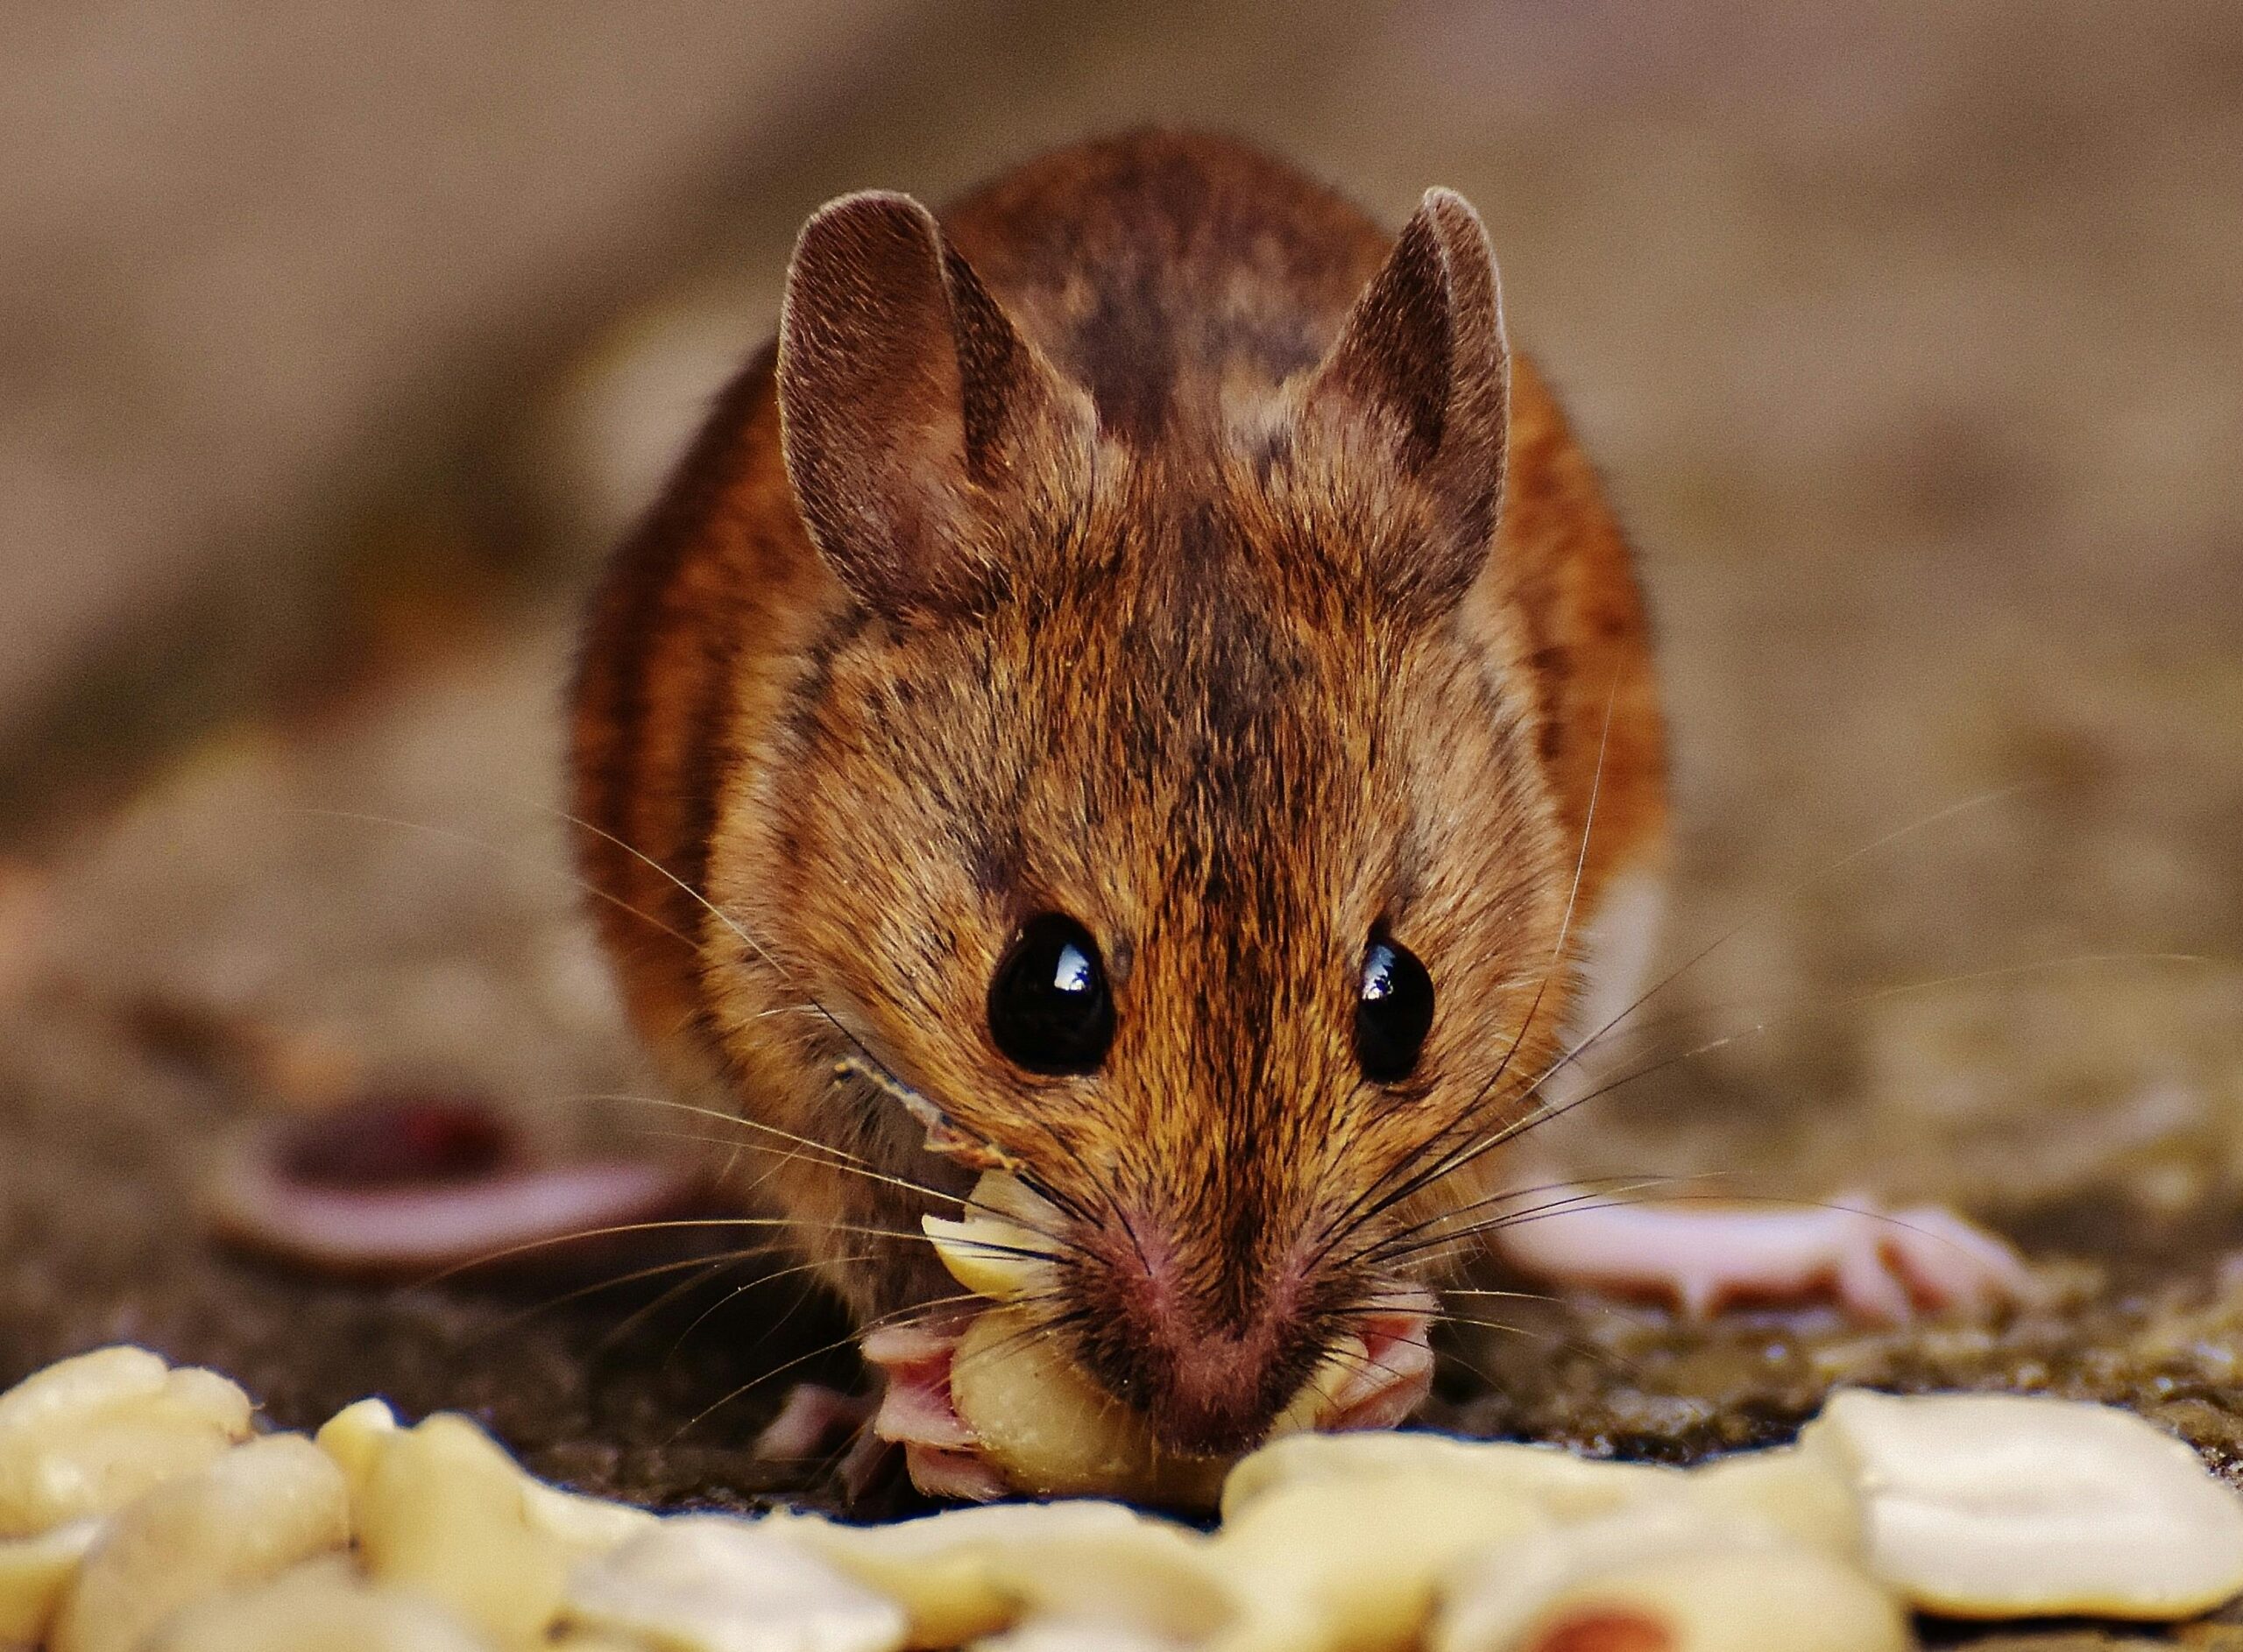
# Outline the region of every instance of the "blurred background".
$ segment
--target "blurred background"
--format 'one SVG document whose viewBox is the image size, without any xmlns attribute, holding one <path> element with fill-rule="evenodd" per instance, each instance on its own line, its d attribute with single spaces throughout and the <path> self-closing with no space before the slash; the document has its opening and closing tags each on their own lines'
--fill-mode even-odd
<svg viewBox="0 0 2243 1652">
<path fill-rule="evenodd" d="M 1432 182 L 1464 190 L 1495 236 L 1516 335 L 1557 383 L 1639 541 L 1671 689 L 1682 858 L 1671 961 L 1691 960 L 1640 1048 L 1688 1056 L 1567 1126 L 1580 1159 L 1816 1195 L 1855 1186 L 1961 1201 L 2076 1267 L 2075 1317 L 1968 1357 L 2077 1375 L 2092 1350 L 2165 1335 L 2155 1396 L 2204 1441 L 2230 1427 L 2213 1366 L 2172 1366 L 2176 1315 L 2227 1311 L 2243 1143 L 2243 11 L 2217 2 L 1774 4 L 1419 0 L 1390 5 L 651 0 L 319 0 L 247 14 L 180 0 L 53 0 L 10 9 L 0 60 L 0 1377 L 117 1336 L 228 1364 L 292 1418 L 379 1387 L 414 1405 L 477 1403 L 551 1472 L 669 1495 L 738 1478 L 737 1425 L 676 1437 L 743 1356 L 720 1334 L 593 1380 L 615 1314 L 596 1302 L 541 1317 L 494 1371 L 485 1305 L 319 1284 L 232 1260 L 197 1237 L 197 1178 L 241 1127 L 386 1086 L 478 1096 L 552 1148 L 647 1140 L 649 1081 L 623 1040 L 555 845 L 557 703 L 581 594 L 732 365 L 768 332 L 793 232 L 824 199 L 873 185 L 941 198 L 1044 146 L 1146 120 L 1216 126 L 1267 141 L 1397 222 Z M 1652 1373 L 1618 1439 L 1700 1428 L 1720 1409 Z M 1576 1434 L 1577 1390 L 1482 1420 Z"/>
</svg>

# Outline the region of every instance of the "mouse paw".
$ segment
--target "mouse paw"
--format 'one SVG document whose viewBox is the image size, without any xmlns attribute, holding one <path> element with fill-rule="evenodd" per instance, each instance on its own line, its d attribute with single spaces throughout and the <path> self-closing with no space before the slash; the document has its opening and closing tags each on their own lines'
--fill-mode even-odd
<svg viewBox="0 0 2243 1652">
<path fill-rule="evenodd" d="M 980 1502 L 997 1500 L 1011 1494 L 1007 1482 L 981 1456 L 979 1438 L 957 1413 L 951 1399 L 951 1370 L 963 1324 L 942 1328 L 925 1326 L 889 1327 L 872 1331 L 862 1339 L 862 1356 L 885 1380 L 871 1423 L 872 1436 L 903 1450 L 906 1466 L 914 1486 L 930 1496 Z"/>
<path fill-rule="evenodd" d="M 1867 1323 L 1898 1324 L 1921 1311 L 1979 1311 L 2033 1297 L 2034 1282 L 2022 1260 L 2007 1243 L 1940 1207 L 1886 1208 L 1857 1195 L 1812 1208 L 1756 1209 L 1688 1206 L 1670 1204 L 1589 1204 L 1548 1212 L 1498 1230 L 1504 1260 L 1546 1280 L 1617 1295 L 1669 1300 L 1692 1317 L 1702 1317 L 1736 1302 L 1789 1303 L 1830 1300 Z"/>
</svg>

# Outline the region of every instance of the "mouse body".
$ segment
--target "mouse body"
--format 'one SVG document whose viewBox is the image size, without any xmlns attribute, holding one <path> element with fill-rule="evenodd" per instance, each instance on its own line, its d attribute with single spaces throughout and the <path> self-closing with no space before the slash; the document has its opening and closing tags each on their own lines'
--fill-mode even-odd
<svg viewBox="0 0 2243 1652">
<path fill-rule="evenodd" d="M 597 593 L 573 698 L 577 851 L 632 1019 L 679 1087 L 745 1119 L 776 1150 L 753 1157 L 753 1194 L 866 1328 L 938 1335 L 957 1291 L 918 1232 L 998 1168 L 1035 1196 L 1056 1268 L 1039 1324 L 1093 1380 L 1180 1451 L 1233 1451 L 1260 1437 L 1335 1344 L 1376 1326 L 1392 1347 L 1421 1343 L 1431 1293 L 1518 1176 L 1517 1132 L 1564 1094 L 1640 989 L 1668 860 L 1665 738 L 1645 608 L 1624 534 L 1543 378 L 1510 346 L 1488 234 L 1461 196 L 1431 190 L 1398 234 L 1291 167 L 1229 139 L 1145 131 L 1046 155 L 936 214 L 895 194 L 848 195 L 813 216 L 795 248 L 776 339 L 742 370 Z M 1584 1274 L 1617 1288 L 1675 1283 L 1674 1231 L 1586 1235 Z M 1822 1260 L 1784 1255 L 1802 1289 L 1836 1282 L 1856 1243 L 1823 1237 Z M 1871 1267 L 1902 1303 L 1940 1294 L 1886 1255 Z M 1565 1274 L 1551 1222 L 1529 1262 Z M 1390 1394 L 1354 1421 L 1406 1413 Z"/>
</svg>

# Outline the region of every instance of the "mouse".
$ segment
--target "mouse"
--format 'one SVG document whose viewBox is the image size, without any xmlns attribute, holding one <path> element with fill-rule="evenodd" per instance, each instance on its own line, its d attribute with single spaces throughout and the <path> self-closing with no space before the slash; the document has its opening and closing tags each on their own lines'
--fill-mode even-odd
<svg viewBox="0 0 2243 1652">
<path fill-rule="evenodd" d="M 1328 1427 L 1403 1422 L 1427 1394 L 1439 1288 L 1487 1250 L 1539 1279 L 1710 1312 L 1736 1299 L 1829 1300 L 1869 1320 L 1994 1303 L 2023 1289 L 2024 1268 L 2005 1242 L 1955 1215 L 1849 1200 L 1806 1211 L 1596 1200 L 1538 1160 L 1530 1126 L 1595 1093 L 1600 1042 L 1645 994 L 1671 857 L 1666 728 L 1645 600 L 1628 537 L 1545 378 L 1511 342 L 1490 236 L 1461 194 L 1431 188 L 1396 230 L 1293 166 L 1232 138 L 1150 129 L 1075 145 L 1022 164 L 938 212 L 891 191 L 846 194 L 810 216 L 791 253 L 775 334 L 725 388 L 658 500 L 612 558 L 591 602 L 570 702 L 574 850 L 629 1017 L 676 1091 L 754 1133 L 751 1201 L 850 1314 L 886 1383 L 873 1424 L 928 1492 L 997 1495 L 944 1394 L 960 1295 L 921 1233 L 995 1169 L 1031 1195 L 1053 1281 L 1033 1307 L 1046 1345 L 1176 1451 L 1233 1454 L 1262 1438 L 1336 1344 L 1365 1348 L 1365 1377 Z"/>
</svg>

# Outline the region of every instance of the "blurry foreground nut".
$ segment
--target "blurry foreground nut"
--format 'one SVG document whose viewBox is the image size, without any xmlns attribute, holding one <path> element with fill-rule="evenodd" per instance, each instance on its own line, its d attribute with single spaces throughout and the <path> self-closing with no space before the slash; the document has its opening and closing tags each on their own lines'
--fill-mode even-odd
<svg viewBox="0 0 2243 1652">
<path fill-rule="evenodd" d="M 356 1507 L 361 1562 L 374 1582 L 434 1600 L 505 1646 L 527 1644 L 544 1634 L 559 1613 L 572 1553 L 530 1516 L 526 1476 L 495 1443 L 463 1417 L 442 1413 L 379 1440 L 366 1462 Z"/>
<path fill-rule="evenodd" d="M 964 1331 L 953 1357 L 951 1396 L 959 1416 L 973 1431 L 986 1457 L 1020 1490 L 1044 1496 L 1101 1495 L 1167 1506 L 1205 1508 L 1217 1501 L 1228 1460 L 1185 1456 L 1167 1450 L 1156 1440 L 1141 1415 L 1101 1390 L 1025 1310 L 1007 1307 L 987 1310 Z"/>
<path fill-rule="evenodd" d="M 213 1373 L 198 1369 L 171 1370 L 159 1356 L 141 1348 L 119 1346 L 100 1350 L 48 1366 L 0 1395 L 0 1538 L 29 1536 L 87 1515 L 111 1513 L 162 1482 L 202 1468 L 250 1435 L 251 1406 L 241 1388 Z"/>
<path fill-rule="evenodd" d="M 340 1557 L 299 1566 L 268 1583 L 208 1601 L 180 1613 L 146 1648 L 146 1652 L 485 1652 L 487 1644 L 441 1607 L 407 1595 L 378 1591 L 359 1578 Z"/>
<path fill-rule="evenodd" d="M 1427 1645 L 1432 1652 L 1902 1652 L 1913 1643 L 1903 1607 L 1857 1566 L 1787 1539 L 1757 1523 L 1734 1523 L 1683 1503 L 1657 1503 L 1548 1531 L 1468 1561 L 1448 1579 Z"/>
<path fill-rule="evenodd" d="M 350 1537 L 343 1478 L 328 1458 L 303 1437 L 282 1434 L 239 1444 L 197 1472 L 159 1486 L 117 1514 L 96 1542 L 67 1591 L 49 1641 L 54 1652 L 133 1652 L 149 1634 L 185 1606 L 270 1578 L 311 1557 L 341 1550 Z"/>
<path fill-rule="evenodd" d="M 1685 1528 L 1741 1525 L 1771 1542 L 1787 1537 L 1844 1561 L 1860 1554 L 1862 1516 L 1850 1484 L 1826 1465 L 1792 1451 L 1756 1453 L 1691 1471 L 1585 1460 L 1551 1447 L 1458 1440 L 1431 1434 L 1292 1435 L 1244 1458 L 1223 1488 L 1224 1526 L 1211 1548 L 1249 1604 L 1239 1627 L 1217 1642 L 1227 1652 L 1310 1652 L 1320 1648 L 1405 1648 L 1417 1644 L 1443 1575 L 1474 1555 L 1574 1524 L 1637 1513 Z"/>
<path fill-rule="evenodd" d="M 605 1557 L 578 1566 L 568 1588 L 564 1616 L 573 1629 L 603 1631 L 670 1652 L 895 1652 L 906 1642 L 908 1620 L 903 1607 L 846 1577 L 772 1524 L 719 1517 L 682 1517 L 658 1523 Z"/>
<path fill-rule="evenodd" d="M 1417 1469 L 1346 1479 L 1314 1478 L 1263 1490 L 1228 1521 L 1210 1544 L 1215 1561 L 1242 1598 L 1241 1620 L 1213 1643 L 1224 1652 L 1399 1652 L 1418 1644 L 1441 1574 L 1467 1555 L 1540 1532 L 1552 1523 L 1549 1513 L 1517 1486 Z"/>
<path fill-rule="evenodd" d="M 53 1528 L 36 1536 L 0 1539 L 0 1648 L 36 1644 L 44 1637 L 74 1571 L 100 1534 L 102 1521 L 89 1518 Z"/>
<path fill-rule="evenodd" d="M 506 1464 L 520 1491 L 523 1521 L 534 1534 L 554 1541 L 571 1559 L 598 1557 L 657 1523 L 653 1513 L 630 1505 L 563 1491 L 525 1472 L 493 1444 L 488 1454 L 470 1450 L 463 1454 L 471 1462 L 487 1464 L 492 1454 Z M 379 1399 L 366 1399 L 343 1408 L 320 1428 L 315 1443 L 339 1465 L 350 1487 L 353 1509 L 361 1509 L 374 1464 L 391 1443 L 404 1433 L 389 1407 Z"/>
<path fill-rule="evenodd" d="M 2137 1415 L 2109 1407 L 1995 1394 L 1897 1397 L 1854 1389 L 1835 1394 L 1802 1435 L 1802 1447 L 1854 1477 L 1867 1509 L 1870 1568 L 1920 1609 L 1956 1617 L 2075 1614 L 2171 1620 L 2203 1613 L 2243 1592 L 2243 1500 L 2216 1479 L 2190 1447 Z"/>
<path fill-rule="evenodd" d="M 1095 1623 L 1120 1636 L 1196 1643 L 1231 1619 L 1232 1594 L 1215 1571 L 1209 1541 L 1187 1529 L 1110 1502 L 1085 1500 L 1044 1505 L 1008 1504 L 953 1510 L 881 1528 L 848 1527 L 806 1517 L 788 1521 L 789 1535 L 867 1587 L 902 1604 L 909 1616 L 909 1644 L 916 1648 L 955 1647 L 1027 1624 L 1043 1627 Z"/>
</svg>

